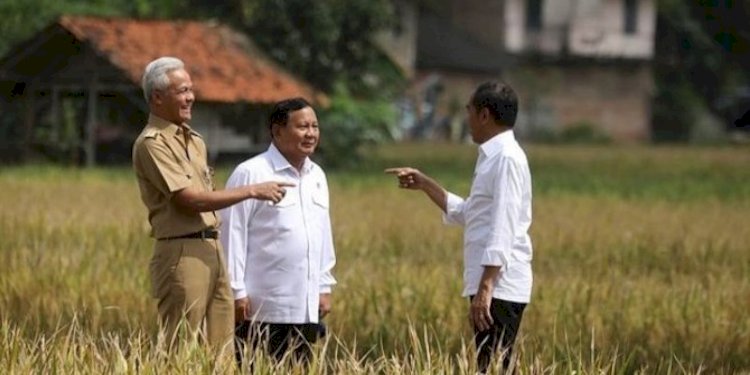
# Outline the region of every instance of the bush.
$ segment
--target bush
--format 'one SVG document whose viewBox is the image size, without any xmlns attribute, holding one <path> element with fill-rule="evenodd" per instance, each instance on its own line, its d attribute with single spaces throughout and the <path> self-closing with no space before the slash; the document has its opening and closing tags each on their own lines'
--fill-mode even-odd
<svg viewBox="0 0 750 375">
<path fill-rule="evenodd" d="M 689 140 L 693 123 L 698 113 L 698 109 L 703 107 L 701 99 L 688 83 L 677 77 L 672 77 L 671 81 L 666 78 L 657 78 L 657 92 L 653 102 L 652 137 L 655 142 L 685 142 Z"/>
<path fill-rule="evenodd" d="M 584 121 L 580 121 L 563 126 L 559 129 L 547 127 L 537 127 L 531 132 L 527 134 L 528 139 L 536 143 L 551 144 L 602 144 L 611 143 L 612 139 L 600 129 L 600 127 L 590 122 Z"/>
<path fill-rule="evenodd" d="M 589 122 L 583 121 L 582 122 L 578 122 L 565 126 L 558 136 L 559 141 L 563 143 L 610 143 L 611 139 L 601 131 L 599 127 Z"/>
<path fill-rule="evenodd" d="M 325 167 L 339 168 L 354 167 L 361 159 L 360 151 L 364 145 L 371 145 L 393 140 L 393 135 L 395 120 L 395 109 L 392 103 L 385 99 L 359 100 L 352 97 L 347 89 L 343 85 L 339 85 L 335 88 L 330 107 L 321 112 L 321 141 L 317 158 Z"/>
</svg>

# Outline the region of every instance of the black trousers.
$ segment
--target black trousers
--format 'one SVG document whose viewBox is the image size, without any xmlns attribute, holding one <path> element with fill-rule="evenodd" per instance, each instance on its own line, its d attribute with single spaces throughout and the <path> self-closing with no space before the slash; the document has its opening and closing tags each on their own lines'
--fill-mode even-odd
<svg viewBox="0 0 750 375">
<path fill-rule="evenodd" d="M 277 361 L 281 361 L 290 351 L 294 361 L 304 364 L 309 363 L 311 356 L 311 345 L 325 334 L 325 326 L 316 323 L 300 324 L 281 324 L 244 321 L 235 325 L 235 357 L 239 366 L 241 367 L 246 343 L 250 343 L 252 350 L 256 350 L 259 346 Z"/>
<path fill-rule="evenodd" d="M 503 354 L 503 372 L 507 371 L 510 366 L 513 345 L 516 338 L 526 304 L 507 301 L 493 298 L 490 307 L 490 313 L 493 320 L 493 324 L 491 328 L 480 332 L 474 326 L 475 342 L 477 350 L 477 365 L 480 373 L 486 373 L 493 355 L 499 351 Z M 470 296 L 471 301 L 475 296 Z"/>
</svg>

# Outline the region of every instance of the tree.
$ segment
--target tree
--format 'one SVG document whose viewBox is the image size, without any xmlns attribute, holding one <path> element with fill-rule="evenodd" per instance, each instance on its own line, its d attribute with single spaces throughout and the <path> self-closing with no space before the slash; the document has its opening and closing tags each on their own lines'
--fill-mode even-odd
<svg viewBox="0 0 750 375">
<path fill-rule="evenodd" d="M 0 12 L 3 16 L 3 22 L 0 22 L 0 35 L 4 35 L 0 40 L 0 57 L 7 52 L 14 44 L 19 43 L 47 25 L 62 14 L 70 14 L 104 16 L 127 16 L 168 17 L 176 13 L 180 5 L 178 0 L 163 0 L 158 2 L 151 0 L 2 0 L 0 4 Z"/>
<path fill-rule="evenodd" d="M 373 43 L 374 34 L 393 25 L 393 3 L 389 0 L 237 0 L 217 6 L 213 1 L 201 0 L 190 0 L 184 15 L 199 14 L 208 15 L 229 23 L 248 34 L 260 47 L 283 65 L 324 91 L 331 92 L 338 81 L 342 81 L 357 96 L 370 96 L 398 83 L 399 79 L 395 66 L 382 63 L 385 57 Z"/>
<path fill-rule="evenodd" d="M 745 66 L 750 66 L 750 24 L 746 21 L 750 15 L 750 0 L 716 0 L 710 1 L 702 0 L 694 3 L 698 5 L 691 8 L 692 14 L 700 24 L 705 33 L 709 35 L 720 47 L 728 58 Z"/>
<path fill-rule="evenodd" d="M 664 0 L 659 2 L 657 28 L 655 67 L 656 94 L 654 106 L 654 135 L 657 140 L 678 141 L 687 140 L 692 125 L 701 110 L 706 110 L 718 117 L 729 127 L 741 112 L 737 113 L 740 98 L 735 95 L 750 83 L 744 68 L 750 65 L 750 25 L 745 22 L 750 6 L 750 0 L 738 1 L 725 0 L 685 2 L 681 0 Z"/>
<path fill-rule="evenodd" d="M 375 33 L 393 26 L 393 5 L 390 0 L 239 0 L 218 9 L 211 2 L 195 1 L 199 7 L 204 3 L 213 8 L 214 16 L 230 21 L 236 27 L 244 31 L 264 50 L 290 70 L 331 95 L 331 107 L 319 111 L 325 134 L 319 156 L 324 165 L 336 167 L 350 167 L 355 165 L 360 157 L 361 146 L 386 140 L 391 136 L 390 128 L 394 125 L 394 109 L 390 102 L 403 80 L 398 70 L 374 44 L 373 37 Z"/>
<path fill-rule="evenodd" d="M 204 20 L 215 19 L 245 33 L 263 50 L 288 70 L 330 95 L 333 100 L 330 109 L 318 109 L 323 120 L 327 121 L 326 130 L 332 137 L 321 149 L 324 159 L 333 162 L 344 160 L 354 161 L 358 157 L 358 145 L 385 139 L 390 135 L 388 127 L 393 125 L 390 101 L 400 90 L 403 79 L 399 70 L 373 42 L 374 34 L 394 24 L 394 0 L 231 0 L 219 2 L 208 0 L 58 0 L 4 0 L 0 5 L 4 20 L 0 25 L 0 31 L 6 38 L 0 39 L 0 54 L 5 53 L 11 45 L 19 42 L 45 26 L 62 14 L 75 14 Z"/>
<path fill-rule="evenodd" d="M 329 94 L 332 100 L 330 107 L 317 109 L 325 133 L 318 157 L 326 166 L 343 167 L 354 166 L 360 157 L 361 146 L 390 139 L 395 116 L 391 100 L 400 90 L 404 80 L 397 68 L 373 42 L 374 34 L 394 25 L 394 8 L 391 0 L 234 0 L 217 5 L 210 0 L 190 0 L 189 5 L 181 10 L 186 18 L 195 13 L 219 19 L 246 33 L 263 50 L 289 70 Z"/>
</svg>

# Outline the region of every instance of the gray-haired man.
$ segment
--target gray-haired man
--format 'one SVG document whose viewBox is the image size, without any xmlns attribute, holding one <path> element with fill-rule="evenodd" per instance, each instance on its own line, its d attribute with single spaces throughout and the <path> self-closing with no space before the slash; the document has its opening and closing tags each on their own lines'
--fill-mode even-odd
<svg viewBox="0 0 750 375">
<path fill-rule="evenodd" d="M 148 217 L 152 228 L 151 235 L 157 240 L 150 266 L 153 296 L 157 299 L 160 322 L 166 329 L 169 342 L 174 343 L 177 324 L 184 317 L 191 332 L 197 333 L 205 320 L 207 342 L 216 348 L 223 349 L 232 342 L 234 322 L 234 301 L 228 282 L 221 244 L 217 239 L 219 223 L 215 211 L 249 198 L 278 202 L 284 197 L 286 183 L 267 182 L 237 187 L 229 190 L 214 191 L 211 171 L 207 164 L 207 151 L 203 138 L 188 125 L 194 100 L 192 81 L 182 61 L 173 57 L 163 57 L 153 61 L 146 66 L 142 82 L 144 94 L 150 110 L 148 122 L 133 146 L 132 158 L 142 200 L 148 211 Z"/>
</svg>

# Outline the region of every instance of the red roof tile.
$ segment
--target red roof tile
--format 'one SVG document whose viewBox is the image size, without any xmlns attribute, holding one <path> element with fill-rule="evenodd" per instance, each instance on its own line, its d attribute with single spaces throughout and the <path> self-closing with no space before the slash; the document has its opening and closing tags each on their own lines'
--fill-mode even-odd
<svg viewBox="0 0 750 375">
<path fill-rule="evenodd" d="M 121 69 L 138 86 L 145 67 L 153 59 L 163 56 L 174 56 L 183 60 L 194 84 L 197 100 L 230 103 L 235 102 L 268 103 L 295 96 L 301 96 L 314 102 L 326 104 L 327 98 L 307 84 L 291 75 L 265 57 L 246 37 L 226 27 L 207 22 L 183 21 L 144 20 L 71 16 L 62 16 L 59 21 L 60 25 L 72 33 L 76 38 L 89 43 L 113 64 Z"/>
</svg>

